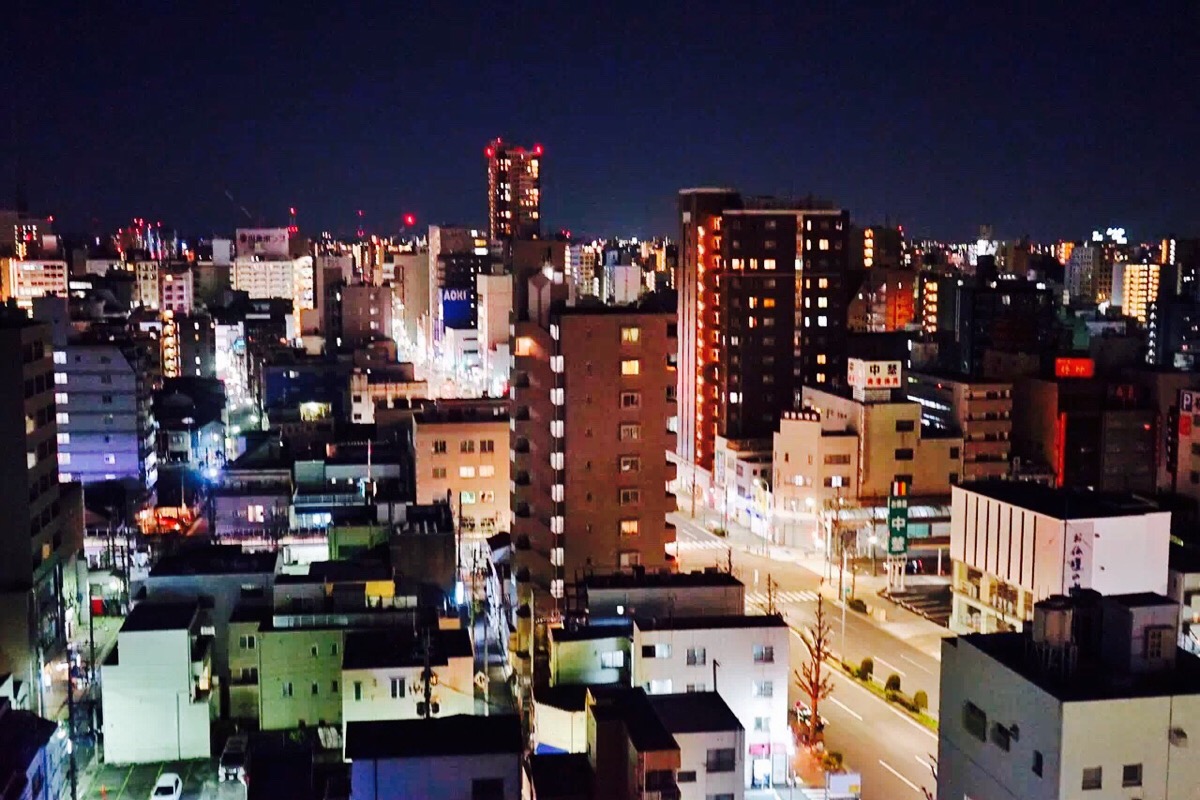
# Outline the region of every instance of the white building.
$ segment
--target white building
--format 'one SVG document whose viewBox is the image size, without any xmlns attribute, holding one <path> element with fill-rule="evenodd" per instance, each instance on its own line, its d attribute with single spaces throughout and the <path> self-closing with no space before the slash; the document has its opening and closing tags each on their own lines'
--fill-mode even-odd
<svg viewBox="0 0 1200 800">
<path fill-rule="evenodd" d="M 676 777 L 680 800 L 705 800 L 718 797 L 739 800 L 744 797 L 743 774 L 745 770 L 742 763 L 746 752 L 744 728 L 720 694 L 711 691 L 649 696 L 648 700 L 662 724 L 675 740 L 680 750 L 680 762 Z"/>
<path fill-rule="evenodd" d="M 790 630 L 781 617 L 736 615 L 714 617 L 680 617 L 638 618 L 634 624 L 632 655 L 632 686 L 644 688 L 651 695 L 691 692 L 717 691 L 745 730 L 745 783 L 784 782 L 793 741 L 787 718 L 787 699 L 790 674 Z"/>
<path fill-rule="evenodd" d="M 6 301 L 12 299 L 23 309 L 32 310 L 33 299 L 53 295 L 66 296 L 68 291 L 68 269 L 65 261 L 56 259 L 23 260 L 15 258 L 0 258 L 0 300 Z"/>
<path fill-rule="evenodd" d="M 140 602 L 125 619 L 112 654 L 100 668 L 105 762 L 120 764 L 210 758 L 210 722 L 218 713 L 211 666 L 213 636 L 202 634 L 198 606 L 192 602 Z"/>
<path fill-rule="evenodd" d="M 159 293 L 158 308 L 163 311 L 169 311 L 178 315 L 190 315 L 193 309 L 194 301 L 194 277 L 191 268 L 183 269 L 165 269 L 161 271 Z"/>
<path fill-rule="evenodd" d="M 158 309 L 160 300 L 159 262 L 151 260 L 133 261 L 133 269 L 135 280 L 134 304 L 151 310 Z"/>
<path fill-rule="evenodd" d="M 1085 591 L 1073 598 L 1057 597 L 1036 606 L 1032 632 L 971 635 L 943 640 L 937 798 L 1004 800 L 1130 799 L 1191 800 L 1200 785 L 1200 763 L 1188 750 L 1189 737 L 1200 735 L 1200 658 L 1174 648 L 1178 607 L 1168 598 L 1148 593 L 1103 597 Z"/>
<path fill-rule="evenodd" d="M 477 280 L 477 332 L 481 363 L 486 381 L 485 387 L 491 389 L 507 382 L 509 369 L 509 318 L 513 308 L 513 279 L 511 275 L 478 275 Z"/>
<path fill-rule="evenodd" d="M 950 551 L 953 567 L 951 629 L 957 632 L 1019 630 L 1032 618 L 1034 602 L 1077 588 L 1093 589 L 1103 594 L 1166 592 L 1171 515 L 1145 500 L 1132 496 L 1059 489 L 1015 481 L 982 481 L 953 488 Z"/>
<path fill-rule="evenodd" d="M 343 725 L 363 721 L 418 719 L 422 716 L 420 706 L 425 699 L 423 642 L 409 631 L 367 631 L 347 633 L 342 666 Z M 473 651 L 468 631 L 461 629 L 432 631 L 428 641 L 430 665 L 435 677 L 430 693 L 435 709 L 431 716 L 442 718 L 457 714 L 473 714 L 475 710 Z"/>
</svg>

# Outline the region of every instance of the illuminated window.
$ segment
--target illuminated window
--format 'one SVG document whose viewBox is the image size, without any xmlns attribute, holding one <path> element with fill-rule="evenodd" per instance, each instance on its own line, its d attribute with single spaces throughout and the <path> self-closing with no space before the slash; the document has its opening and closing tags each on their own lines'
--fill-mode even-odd
<svg viewBox="0 0 1200 800">
<path fill-rule="evenodd" d="M 776 304 L 775 298 L 767 297 L 769 298 L 764 298 L 763 303 L 764 308 L 774 308 Z"/>
<path fill-rule="evenodd" d="M 817 319 L 817 323 L 818 327 L 827 327 L 828 323 L 828 318 L 824 315 L 820 315 Z"/>
<path fill-rule="evenodd" d="M 465 505 L 472 505 L 476 503 L 476 493 L 472 491 L 464 491 L 460 493 L 461 503 Z"/>
<path fill-rule="evenodd" d="M 819 240 L 818 249 L 822 251 L 826 251 L 829 250 L 829 240 L 823 238 Z"/>
<path fill-rule="evenodd" d="M 816 355 L 816 363 L 819 365 L 825 365 L 827 362 L 827 357 L 824 353 Z"/>
<path fill-rule="evenodd" d="M 627 537 L 639 535 L 639 523 L 637 519 L 626 519 L 619 522 L 619 532 L 622 537 Z"/>
<path fill-rule="evenodd" d="M 640 341 L 640 328 L 635 326 L 621 327 L 621 341 L 624 343 L 635 344 Z"/>
<path fill-rule="evenodd" d="M 763 259 L 763 270 L 776 270 L 776 260 L 772 258 L 768 259 Z"/>
<path fill-rule="evenodd" d="M 534 343 L 531 337 L 523 336 L 517 338 L 515 344 L 515 355 L 523 357 L 531 355 L 534 348 Z"/>
<path fill-rule="evenodd" d="M 478 469 L 478 473 L 479 477 L 484 478 L 493 477 L 495 474 L 495 467 L 492 465 L 481 465 Z"/>
<path fill-rule="evenodd" d="M 828 288 L 828 278 L 818 278 L 818 288 L 823 289 Z"/>
<path fill-rule="evenodd" d="M 68 403 L 68 394 L 63 392 L 55 393 L 55 403 L 59 405 L 64 405 Z"/>
<path fill-rule="evenodd" d="M 640 374 L 640 360 L 636 359 L 624 359 L 621 363 L 621 374 L 627 376 L 635 376 Z"/>
<path fill-rule="evenodd" d="M 817 383 L 822 383 L 826 382 L 826 377 L 825 373 L 817 373 L 816 377 Z"/>
<path fill-rule="evenodd" d="M 461 466 L 459 469 L 459 474 L 460 478 L 468 479 L 476 477 L 476 470 L 474 466 Z"/>
<path fill-rule="evenodd" d="M 824 296 L 818 297 L 817 304 L 818 308 L 828 308 L 828 298 Z"/>
<path fill-rule="evenodd" d="M 56 412 L 56 423 L 60 425 L 69 424 L 70 420 L 69 414 L 66 412 Z"/>
</svg>

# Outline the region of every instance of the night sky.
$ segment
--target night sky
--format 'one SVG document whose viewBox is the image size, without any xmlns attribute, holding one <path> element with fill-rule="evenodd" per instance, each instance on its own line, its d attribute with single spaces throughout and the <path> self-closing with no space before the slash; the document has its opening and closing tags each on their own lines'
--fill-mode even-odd
<svg viewBox="0 0 1200 800">
<path fill-rule="evenodd" d="M 415 212 L 421 223 L 484 224 L 486 214 L 484 144 L 493 135 L 544 146 L 544 216 L 548 225 L 582 234 L 677 234 L 673 193 L 684 186 L 731 185 L 753 194 L 817 194 L 847 206 L 856 222 L 902 222 L 909 231 L 966 240 L 986 221 L 1002 236 L 1083 237 L 1095 226 L 1124 225 L 1134 238 L 1200 233 L 1200 14 L 1197 3 L 959 3 L 661 2 L 452 3 L 148 2 L 18 3 L 8 11 L 1 78 L 12 127 L 0 151 L 0 206 L 11 206 L 21 160 L 32 210 L 55 214 L 69 232 L 112 227 L 135 215 L 163 220 L 195 235 L 249 223 L 237 206 L 249 208 L 255 222 L 285 225 L 288 205 L 298 206 L 302 231 L 352 231 L 360 207 L 372 232 L 394 232 L 402 213 Z"/>
</svg>

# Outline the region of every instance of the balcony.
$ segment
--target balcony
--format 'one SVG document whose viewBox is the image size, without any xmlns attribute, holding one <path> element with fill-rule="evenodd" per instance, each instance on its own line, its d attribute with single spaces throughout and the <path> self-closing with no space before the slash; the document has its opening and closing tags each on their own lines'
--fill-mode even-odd
<svg viewBox="0 0 1200 800">
<path fill-rule="evenodd" d="M 529 486 L 531 483 L 531 478 L 529 472 L 524 470 L 520 470 L 514 474 L 512 483 L 516 486 Z"/>
</svg>

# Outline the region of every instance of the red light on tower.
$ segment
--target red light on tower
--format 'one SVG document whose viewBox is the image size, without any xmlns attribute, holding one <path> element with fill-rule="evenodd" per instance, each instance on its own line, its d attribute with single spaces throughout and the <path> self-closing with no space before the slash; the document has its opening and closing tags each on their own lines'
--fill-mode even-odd
<svg viewBox="0 0 1200 800">
<path fill-rule="evenodd" d="M 485 156 L 490 159 L 495 156 L 495 150 L 493 147 L 489 146 L 485 148 Z"/>
<path fill-rule="evenodd" d="M 410 227 L 415 226 L 416 222 L 416 216 L 411 213 L 406 213 L 403 218 L 403 222 L 406 227 Z"/>
<path fill-rule="evenodd" d="M 533 148 L 533 154 L 536 156 L 541 156 L 544 152 L 544 147 L 540 144 L 535 144 Z"/>
</svg>

